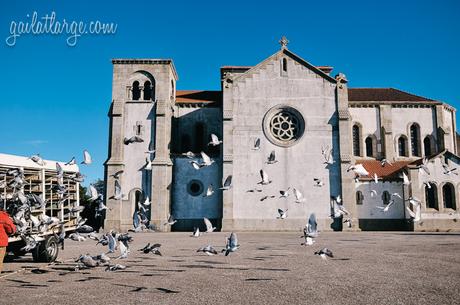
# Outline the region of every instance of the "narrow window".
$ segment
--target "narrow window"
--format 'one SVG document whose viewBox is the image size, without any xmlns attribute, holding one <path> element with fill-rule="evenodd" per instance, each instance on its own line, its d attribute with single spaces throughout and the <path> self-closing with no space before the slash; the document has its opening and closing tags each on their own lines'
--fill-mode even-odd
<svg viewBox="0 0 460 305">
<path fill-rule="evenodd" d="M 138 136 L 142 135 L 143 131 L 143 126 L 140 121 L 137 121 L 135 126 L 134 127 L 135 134 Z"/>
<path fill-rule="evenodd" d="M 420 156 L 420 152 L 419 145 L 420 139 L 419 132 L 420 134 L 420 129 L 418 125 L 414 123 L 414 124 L 411 125 L 410 129 L 411 149 L 412 156 Z"/>
<path fill-rule="evenodd" d="M 360 156 L 360 129 L 358 125 L 354 125 L 352 130 L 353 144 L 353 155 L 356 156 Z"/>
<path fill-rule="evenodd" d="M 424 142 L 424 148 L 425 156 L 427 157 L 433 154 L 431 146 L 431 140 L 429 136 L 425 137 L 425 138 L 423 142 Z"/>
<path fill-rule="evenodd" d="M 204 144 L 205 136 L 204 134 L 205 130 L 204 126 L 205 127 L 203 123 L 197 123 L 195 127 L 195 141 L 196 139 L 195 146 L 195 152 L 199 152 L 204 151 Z"/>
<path fill-rule="evenodd" d="M 384 191 L 382 195 L 382 200 L 384 205 L 388 205 L 390 203 L 391 197 L 388 191 Z"/>
<path fill-rule="evenodd" d="M 287 60 L 288 59 L 284 58 L 282 60 L 282 68 L 283 72 L 287 72 Z"/>
<path fill-rule="evenodd" d="M 407 157 L 406 140 L 404 136 L 400 136 L 398 140 L 398 150 L 399 156 L 406 157 Z"/>
<path fill-rule="evenodd" d="M 185 153 L 191 150 L 190 136 L 187 134 L 183 134 L 181 137 L 181 149 L 182 153 Z"/>
<path fill-rule="evenodd" d="M 146 81 L 144 84 L 144 100 L 151 100 L 152 94 L 152 87 L 150 81 Z"/>
<path fill-rule="evenodd" d="M 367 137 L 365 141 L 366 149 L 366 156 L 369 157 L 373 157 L 373 141 L 371 137 L 369 137 L 371 136 Z"/>
<path fill-rule="evenodd" d="M 364 197 L 361 191 L 357 191 L 356 194 L 356 204 L 358 205 L 362 205 L 363 203 Z"/>
<path fill-rule="evenodd" d="M 171 80 L 171 98 L 174 98 L 175 94 L 175 89 L 174 82 L 175 81 Z"/>
<path fill-rule="evenodd" d="M 448 183 L 447 183 L 442 187 L 443 199 L 444 207 L 447 208 L 456 210 L 455 199 L 454 188 L 452 184 Z"/>
<path fill-rule="evenodd" d="M 433 183 L 429 183 L 429 186 L 425 185 L 425 198 L 426 206 L 427 208 L 438 209 L 437 194 L 437 188 L 435 184 Z"/>
<path fill-rule="evenodd" d="M 132 99 L 135 100 L 139 100 L 140 98 L 140 94 L 139 83 L 140 82 L 137 81 L 133 82 L 132 89 Z"/>
</svg>

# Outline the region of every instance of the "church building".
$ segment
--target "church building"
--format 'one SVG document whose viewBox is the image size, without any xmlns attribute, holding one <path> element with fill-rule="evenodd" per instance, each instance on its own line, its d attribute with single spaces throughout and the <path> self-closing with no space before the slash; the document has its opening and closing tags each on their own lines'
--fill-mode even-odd
<svg viewBox="0 0 460 305">
<path fill-rule="evenodd" d="M 178 75 L 172 59 L 113 59 L 112 101 L 109 112 L 110 121 L 108 158 L 105 167 L 107 217 L 105 221 L 105 229 L 127 230 L 133 227 L 133 215 L 141 208 L 145 210 L 150 221 L 159 231 L 190 230 L 197 226 L 203 227 L 203 217 L 207 218 L 221 231 L 299 231 L 304 227 L 310 214 L 315 213 L 320 230 L 398 230 L 439 231 L 460 230 L 460 184 L 455 109 L 446 103 L 391 88 L 349 88 L 346 76 L 342 73 L 332 76 L 332 67 L 313 65 L 288 49 L 288 42 L 283 36 L 279 51 L 254 66 L 221 66 L 221 91 L 177 90 Z M 368 173 L 358 176 L 349 167 L 360 163 Z M 420 202 L 420 219 L 414 218 L 414 199 Z M 164 225 L 170 214 L 178 221 L 172 226 Z M 337 215 L 337 205 L 341 206 L 348 213 Z M 121 196 L 114 196 L 116 185 L 121 186 Z M 223 187 L 224 180 L 231 181 L 231 187 Z M 284 211 L 286 217 L 280 217 L 279 209 Z M 218 136 L 212 144 L 211 135 Z M 122 170 L 122 175 L 112 176 Z"/>
</svg>

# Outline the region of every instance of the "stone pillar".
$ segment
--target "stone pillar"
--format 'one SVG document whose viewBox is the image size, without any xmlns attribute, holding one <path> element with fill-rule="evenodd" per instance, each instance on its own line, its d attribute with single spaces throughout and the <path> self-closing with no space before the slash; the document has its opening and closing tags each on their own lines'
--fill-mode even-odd
<svg viewBox="0 0 460 305">
<path fill-rule="evenodd" d="M 156 106 L 156 132 L 155 139 L 156 143 L 155 148 L 156 149 L 155 158 L 152 162 L 152 189 L 151 222 L 156 226 L 157 230 L 164 231 L 170 231 L 170 226 L 165 226 L 163 225 L 166 221 L 170 213 L 171 199 L 172 163 L 170 156 L 171 122 L 171 110 L 169 100 L 165 99 L 158 99 Z"/>
<path fill-rule="evenodd" d="M 351 117 L 348 108 L 348 89 L 346 76 L 340 73 L 340 74 L 336 76 L 337 84 L 336 92 L 339 123 L 340 167 L 341 173 L 342 195 L 342 205 L 351 213 L 352 227 L 344 226 L 342 230 L 349 231 L 359 231 L 359 223 L 357 215 L 357 209 L 355 201 L 355 184 L 353 174 L 346 171 L 354 160 L 352 156 Z"/>
<path fill-rule="evenodd" d="M 381 132 L 382 152 L 381 156 L 390 161 L 394 160 L 396 155 L 393 136 L 392 129 L 392 106 L 383 104 L 379 106 L 380 120 Z"/>
<path fill-rule="evenodd" d="M 104 229 L 109 230 L 113 229 L 120 230 L 121 226 L 121 208 L 122 200 L 108 199 L 115 194 L 114 188 L 115 182 L 113 177 L 111 177 L 114 173 L 124 168 L 123 159 L 123 139 L 124 135 L 123 124 L 123 117 L 124 103 L 121 101 L 114 100 L 108 115 L 110 119 L 109 146 L 109 158 L 105 164 L 105 170 L 106 192 L 104 197 L 107 208 Z"/>
<path fill-rule="evenodd" d="M 223 170 L 223 177 L 227 177 L 229 175 L 233 175 L 233 91 L 231 75 L 227 74 L 223 81 L 222 89 L 223 93 L 222 101 L 223 99 L 223 118 L 222 122 L 223 126 Z M 234 228 L 233 221 L 233 192 L 243 190 L 235 190 L 235 188 L 231 188 L 230 190 L 223 192 L 222 203 L 222 231 L 230 231 Z"/>
</svg>

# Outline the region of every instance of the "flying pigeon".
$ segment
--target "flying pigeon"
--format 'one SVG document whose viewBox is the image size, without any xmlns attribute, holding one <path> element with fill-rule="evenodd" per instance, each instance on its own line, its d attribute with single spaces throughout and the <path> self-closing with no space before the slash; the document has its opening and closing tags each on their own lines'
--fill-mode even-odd
<svg viewBox="0 0 460 305">
<path fill-rule="evenodd" d="M 332 251 L 327 248 L 324 248 L 320 250 L 315 252 L 314 254 L 317 255 L 319 255 L 322 259 L 326 260 L 328 256 L 329 257 L 333 258 L 334 257 Z"/>
<path fill-rule="evenodd" d="M 276 218 L 279 219 L 285 219 L 287 217 L 287 213 L 288 209 L 287 209 L 283 211 L 282 209 L 278 209 L 278 214 L 280 215 Z"/>
<path fill-rule="evenodd" d="M 174 215 L 169 215 L 168 218 L 167 222 L 163 224 L 166 225 L 173 225 L 178 221 L 172 216 Z"/>
<path fill-rule="evenodd" d="M 322 146 L 321 151 L 322 155 L 324 159 L 324 164 L 333 164 L 334 160 L 333 159 L 332 153 L 333 151 L 328 145 L 326 146 Z"/>
<path fill-rule="evenodd" d="M 148 196 L 146 196 L 145 201 L 144 199 L 143 205 L 148 206 L 151 204 L 151 203 Z"/>
<path fill-rule="evenodd" d="M 152 163 L 150 159 L 150 157 L 146 157 L 146 164 L 144 168 L 149 171 L 152 170 Z"/>
<path fill-rule="evenodd" d="M 223 185 L 220 189 L 223 190 L 229 190 L 232 186 L 232 175 L 229 175 L 225 180 L 224 184 Z"/>
<path fill-rule="evenodd" d="M 419 168 L 420 173 L 422 169 L 427 175 L 430 175 L 430 171 L 427 165 L 428 165 L 428 159 L 426 158 L 424 158 L 422 162 L 422 164 L 420 164 Z"/>
<path fill-rule="evenodd" d="M 210 233 L 214 231 L 216 228 L 217 227 L 213 227 L 211 221 L 207 218 L 203 218 L 204 222 L 206 226 L 206 233 Z"/>
<path fill-rule="evenodd" d="M 193 232 L 191 236 L 192 237 L 200 237 L 201 235 L 201 231 L 200 233 L 199 227 L 195 227 Z"/>
<path fill-rule="evenodd" d="M 269 199 L 275 198 L 275 196 L 273 195 L 265 195 L 267 196 L 262 196 L 264 197 L 260 198 L 260 201 L 263 201 Z"/>
<path fill-rule="evenodd" d="M 214 193 L 213 185 L 211 183 L 207 188 L 206 193 L 202 196 L 204 197 L 208 197 L 213 195 Z"/>
<path fill-rule="evenodd" d="M 324 182 L 320 179 L 318 178 L 314 178 L 314 186 L 319 187 L 320 187 L 324 186 Z"/>
<path fill-rule="evenodd" d="M 414 222 L 417 222 L 421 220 L 421 201 L 413 197 L 411 197 L 410 196 L 409 201 L 412 206 L 414 210 L 413 212 L 409 207 L 406 206 L 406 208 L 409 214 L 413 219 Z"/>
<path fill-rule="evenodd" d="M 306 240 L 305 241 L 302 245 L 313 245 L 314 241 L 314 240 L 318 235 L 316 217 L 314 213 L 311 213 L 309 217 L 308 222 L 304 228 L 303 233 L 304 233 L 302 237 Z"/>
<path fill-rule="evenodd" d="M 457 168 L 449 168 L 447 164 L 442 164 L 442 166 L 444 170 L 444 174 L 449 175 L 452 173 L 453 174 L 458 175 L 457 171 L 456 173 Z"/>
<path fill-rule="evenodd" d="M 402 173 L 401 177 L 403 180 L 403 184 L 406 185 L 410 185 L 410 182 L 407 175 L 403 172 Z"/>
<path fill-rule="evenodd" d="M 226 244 L 226 248 L 221 251 L 224 252 L 225 252 L 225 256 L 227 256 L 230 254 L 228 253 L 235 252 L 238 248 L 239 250 L 240 245 L 238 243 L 237 237 L 236 233 L 234 233 L 232 232 L 230 236 L 227 240 Z"/>
<path fill-rule="evenodd" d="M 126 241 L 121 241 L 119 242 L 120 254 L 119 259 L 123 259 L 128 257 L 129 249 Z"/>
<path fill-rule="evenodd" d="M 72 157 L 72 159 L 66 163 L 65 162 L 66 167 L 68 165 L 75 165 L 76 164 L 76 160 L 75 157 Z"/>
<path fill-rule="evenodd" d="M 383 212 L 387 212 L 394 203 L 394 200 L 390 200 L 388 204 L 385 206 L 384 207 L 380 206 L 376 206 L 377 209 L 379 209 Z"/>
<path fill-rule="evenodd" d="M 82 164 L 88 165 L 92 163 L 92 159 L 91 156 L 87 150 L 85 150 L 83 151 L 84 159 L 81 163 Z"/>
<path fill-rule="evenodd" d="M 268 174 L 263 170 L 260 170 L 260 174 L 262 181 L 257 184 L 266 185 L 267 185 L 271 183 L 273 181 L 269 180 Z"/>
<path fill-rule="evenodd" d="M 90 196 L 89 201 L 95 201 L 98 197 L 98 192 L 96 188 L 92 185 L 90 183 L 89 187 L 88 192 Z"/>
<path fill-rule="evenodd" d="M 297 203 L 301 203 L 306 201 L 306 199 L 303 195 L 297 188 L 293 188 L 293 191 L 296 199 L 295 202 Z"/>
<path fill-rule="evenodd" d="M 157 255 L 162 256 L 161 251 L 160 253 L 159 249 L 161 246 L 161 244 L 156 244 L 150 245 L 150 243 L 148 243 L 144 248 L 137 250 L 140 251 L 141 251 L 146 254 L 149 253 L 151 253 Z"/>
<path fill-rule="evenodd" d="M 256 138 L 254 142 L 254 146 L 253 146 L 252 150 L 259 150 L 260 148 L 260 138 Z"/>
<path fill-rule="evenodd" d="M 352 171 L 356 174 L 360 176 L 368 176 L 369 174 L 369 173 L 364 167 L 362 164 L 357 164 L 350 166 L 347 170 L 347 172 Z"/>
<path fill-rule="evenodd" d="M 208 245 L 204 247 L 198 249 L 197 252 L 202 252 L 210 256 L 215 255 L 219 254 L 218 253 L 211 245 Z"/>
<path fill-rule="evenodd" d="M 374 177 L 372 178 L 374 178 L 374 182 L 377 184 L 378 183 L 378 179 L 379 179 L 376 173 L 374 173 Z"/>
<path fill-rule="evenodd" d="M 189 158 L 194 158 L 196 156 L 193 152 L 189 151 L 184 154 L 182 154 Z"/>
<path fill-rule="evenodd" d="M 126 138 L 125 136 L 124 140 L 124 144 L 127 145 L 131 144 L 132 143 L 141 143 L 145 141 L 140 137 L 138 136 L 133 136 L 129 138 Z"/>
<path fill-rule="evenodd" d="M 290 188 L 289 186 L 286 190 L 282 190 L 278 191 L 280 192 L 280 198 L 287 198 L 289 196 L 289 192 Z"/>
<path fill-rule="evenodd" d="M 58 179 L 62 179 L 64 174 L 63 168 L 62 167 L 57 161 L 56 163 L 56 176 Z"/>
<path fill-rule="evenodd" d="M 210 158 L 207 154 L 202 151 L 201 153 L 200 153 L 203 160 L 204 167 L 205 166 L 209 166 L 215 162 L 215 161 Z"/>
<path fill-rule="evenodd" d="M 275 153 L 274 149 L 273 152 L 272 150 L 268 158 L 266 163 L 269 164 L 274 164 L 278 162 L 276 159 Z"/>
<path fill-rule="evenodd" d="M 384 157 L 381 161 L 381 166 L 384 167 L 388 164 L 390 166 L 393 164 L 386 159 Z"/>
<path fill-rule="evenodd" d="M 115 179 L 119 179 L 122 173 L 123 175 L 124 171 L 125 170 L 120 170 L 111 175 L 111 177 L 114 177 Z"/>
<path fill-rule="evenodd" d="M 221 144 L 222 143 L 223 143 L 222 141 L 218 139 L 218 138 L 215 134 L 211 134 L 211 142 L 208 143 L 208 145 L 215 146 L 217 146 Z"/>
</svg>

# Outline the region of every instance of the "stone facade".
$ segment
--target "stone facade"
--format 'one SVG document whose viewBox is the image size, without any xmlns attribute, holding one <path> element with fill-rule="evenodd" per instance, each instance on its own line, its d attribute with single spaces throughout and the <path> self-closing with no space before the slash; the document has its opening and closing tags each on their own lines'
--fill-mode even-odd
<svg viewBox="0 0 460 305">
<path fill-rule="evenodd" d="M 336 197 L 340 195 L 344 206 L 351 214 L 353 231 L 361 229 L 360 219 L 379 219 L 372 210 L 378 201 L 366 202 L 361 206 L 356 204 L 356 191 L 367 188 L 369 181 L 355 182 L 354 177 L 347 169 L 352 164 L 366 160 L 387 160 L 414 162 L 428 154 L 433 155 L 445 150 L 456 154 L 455 110 L 449 105 L 394 89 L 364 88 L 348 88 L 348 80 L 341 72 L 335 77 L 330 76 L 331 67 L 315 66 L 289 51 L 284 40 L 281 49 L 254 67 L 226 66 L 221 68 L 221 91 L 175 91 L 177 76 L 172 60 L 154 59 L 113 59 L 113 100 L 110 110 L 109 155 L 106 163 L 107 205 L 110 209 L 107 214 L 106 227 L 124 230 L 132 227 L 132 216 L 147 196 L 151 199 L 148 215 L 158 230 L 169 230 L 170 226 L 163 225 L 170 213 L 178 220 L 172 230 L 189 230 L 194 226 L 202 226 L 202 217 L 208 217 L 219 230 L 300 230 L 305 224 L 309 213 L 315 213 L 321 230 L 342 230 L 341 221 L 331 218 L 331 208 Z M 123 196 L 120 200 L 113 199 L 115 179 L 110 175 L 123 169 L 120 180 Z M 201 162 L 201 150 L 216 161 L 210 166 L 195 170 L 190 161 Z M 403 188 L 400 180 L 393 178 L 379 184 L 379 191 L 386 189 L 393 191 Z M 399 207 L 382 218 L 388 219 L 407 219 L 402 198 Z M 233 178 L 232 189 L 223 191 L 218 189 L 230 174 Z M 334 162 L 326 165 L 321 149 L 331 149 Z M 216 135 L 224 142 L 216 147 L 208 146 L 211 133 Z M 270 184 L 260 185 L 260 169 L 269 175 Z M 139 135 L 144 142 L 125 144 L 124 139 Z M 299 190 L 305 198 L 304 202 L 296 202 L 292 188 Z M 286 219 L 277 219 L 279 208 L 288 210 Z M 280 198 L 279 190 L 291 189 L 289 198 Z M 269 165 L 266 160 L 274 150 L 277 162 Z M 210 196 L 203 196 L 210 184 L 215 192 Z M 324 182 L 322 187 L 315 186 L 314 177 Z M 150 158 L 152 169 L 146 169 L 146 157 Z M 254 142 L 260 139 L 260 149 L 254 149 Z M 191 158 L 184 156 L 188 151 L 196 155 Z M 149 150 L 156 150 L 151 154 L 145 154 Z"/>
</svg>

